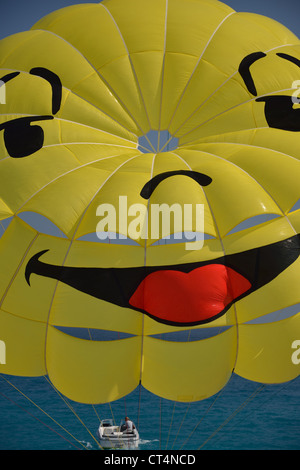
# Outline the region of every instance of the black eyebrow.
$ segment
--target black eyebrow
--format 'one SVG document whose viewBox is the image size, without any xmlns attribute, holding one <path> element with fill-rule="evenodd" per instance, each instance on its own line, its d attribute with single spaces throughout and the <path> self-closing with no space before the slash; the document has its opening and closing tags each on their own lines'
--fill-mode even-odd
<svg viewBox="0 0 300 470">
<path fill-rule="evenodd" d="M 61 105 L 62 93 L 62 84 L 60 78 L 53 72 L 45 68 L 41 67 L 35 67 L 30 70 L 30 74 L 41 77 L 49 82 L 52 88 L 52 113 L 55 114 L 59 111 Z"/>
<path fill-rule="evenodd" d="M 11 128 L 15 127 L 17 125 L 21 126 L 25 124 L 30 124 L 33 122 L 47 120 L 51 120 L 55 118 L 51 115 L 40 115 L 42 116 L 26 117 L 19 118 L 12 120 L 8 121 L 0 124 L 0 131 Z"/>
<path fill-rule="evenodd" d="M 181 175 L 187 176 L 193 179 L 197 182 L 202 186 L 207 186 L 212 182 L 212 178 L 206 175 L 199 172 L 187 170 L 179 170 L 175 171 L 170 171 L 161 173 L 157 175 L 148 181 L 141 190 L 140 195 L 145 199 L 149 199 L 151 195 L 157 186 L 164 180 L 172 176 Z"/>
<path fill-rule="evenodd" d="M 52 90 L 52 113 L 55 114 L 59 111 L 61 105 L 62 93 L 62 84 L 60 78 L 53 72 L 45 68 L 41 67 L 36 67 L 31 69 L 29 73 L 32 75 L 38 76 L 44 79 L 50 83 Z M 14 72 L 6 75 L 0 79 L 0 82 L 6 83 L 14 78 L 20 74 L 20 72 Z"/>
<path fill-rule="evenodd" d="M 6 83 L 14 78 L 20 74 L 20 72 L 12 72 L 14 73 L 10 73 L 6 75 L 0 79 L 1 82 Z"/>
<path fill-rule="evenodd" d="M 293 63 L 299 67 L 300 67 L 300 60 L 290 55 L 283 53 L 277 53 L 276 55 L 280 57 Z"/>
<path fill-rule="evenodd" d="M 245 85 L 246 85 L 248 90 L 252 95 L 257 96 L 257 91 L 251 74 L 250 69 L 251 65 L 257 61 L 258 60 L 266 56 L 266 54 L 262 52 L 256 52 L 248 55 L 241 61 L 239 68 L 239 72 L 244 81 Z"/>
</svg>

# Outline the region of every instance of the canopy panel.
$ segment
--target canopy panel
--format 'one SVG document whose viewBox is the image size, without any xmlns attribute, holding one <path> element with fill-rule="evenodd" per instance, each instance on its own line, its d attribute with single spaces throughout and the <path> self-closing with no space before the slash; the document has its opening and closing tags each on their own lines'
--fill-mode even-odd
<svg viewBox="0 0 300 470">
<path fill-rule="evenodd" d="M 0 103 L 0 340 L 6 345 L 6 363 L 0 363 L 0 373 L 27 376 L 48 375 L 59 391 L 76 401 L 99 404 L 123 397 L 140 384 L 150 391 L 167 399 L 185 402 L 201 400 L 217 393 L 227 383 L 233 371 L 248 379 L 268 383 L 288 381 L 299 375 L 299 366 L 291 361 L 293 340 L 299 339 L 300 200 L 299 183 L 300 113 L 297 82 L 300 64 L 300 43 L 297 37 L 274 20 L 250 13 L 239 13 L 217 0 L 105 0 L 99 3 L 80 4 L 58 10 L 40 20 L 31 30 L 0 40 L 0 79 L 5 85 L 5 103 Z"/>
</svg>

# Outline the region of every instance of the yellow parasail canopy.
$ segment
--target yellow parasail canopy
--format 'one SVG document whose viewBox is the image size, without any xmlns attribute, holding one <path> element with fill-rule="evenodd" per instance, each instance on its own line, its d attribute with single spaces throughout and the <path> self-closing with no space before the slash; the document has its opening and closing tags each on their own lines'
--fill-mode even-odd
<svg viewBox="0 0 300 470">
<path fill-rule="evenodd" d="M 105 0 L 100 3 L 79 4 L 56 11 L 40 20 L 31 30 L 0 40 L 0 79 L 5 87 L 6 99 L 0 106 L 0 222 L 4 232 L 0 239 L 0 339 L 6 346 L 6 364 L 0 362 L 0 373 L 24 376 L 48 375 L 56 388 L 69 398 L 84 403 L 102 403 L 118 399 L 141 385 L 161 397 L 186 402 L 201 400 L 217 393 L 228 381 L 233 371 L 248 379 L 266 383 L 281 383 L 300 376 L 300 364 L 292 360 L 294 340 L 300 340 L 300 189 L 300 98 L 300 40 L 282 25 L 266 17 L 248 13 L 238 13 L 217 0 Z M 182 235 L 187 207 L 198 206 L 202 209 L 202 244 L 176 235 Z M 51 220 L 56 230 L 50 233 L 31 224 L 29 214 Z M 167 228 L 154 215 L 157 208 L 170 219 Z M 195 216 L 188 224 L 188 232 L 200 232 Z M 168 244 L 157 241 L 171 235 Z M 111 244 L 104 239 L 110 232 Z"/>
</svg>

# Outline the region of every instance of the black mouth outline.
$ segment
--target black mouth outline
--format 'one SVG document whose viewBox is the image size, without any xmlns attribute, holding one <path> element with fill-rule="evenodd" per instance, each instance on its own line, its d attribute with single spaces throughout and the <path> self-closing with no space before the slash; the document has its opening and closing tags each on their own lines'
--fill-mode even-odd
<svg viewBox="0 0 300 470">
<path fill-rule="evenodd" d="M 228 309 L 236 302 L 270 282 L 297 260 L 300 254 L 300 233 L 285 240 L 231 255 L 225 255 L 213 260 L 174 265 L 113 268 L 93 268 L 60 266 L 44 263 L 38 259 L 49 250 L 44 250 L 33 255 L 26 265 L 25 274 L 26 281 L 30 287 L 30 278 L 32 274 L 55 279 L 91 296 L 125 308 L 129 308 L 145 314 L 159 323 L 180 327 L 193 326 L 209 323 L 225 314 Z M 211 318 L 199 321 L 189 322 L 175 322 L 159 318 L 144 310 L 131 306 L 129 301 L 141 282 L 151 273 L 166 270 L 173 270 L 188 273 L 197 268 L 214 264 L 221 264 L 234 270 L 248 280 L 252 287 L 228 304 L 221 312 Z"/>
</svg>

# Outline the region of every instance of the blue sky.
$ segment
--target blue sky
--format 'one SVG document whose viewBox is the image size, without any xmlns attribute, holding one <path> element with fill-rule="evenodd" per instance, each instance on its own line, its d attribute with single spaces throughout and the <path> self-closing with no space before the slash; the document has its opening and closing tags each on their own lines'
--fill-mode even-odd
<svg viewBox="0 0 300 470">
<path fill-rule="evenodd" d="M 81 3 L 97 3 L 83 0 L 78 1 L 74 0 L 0 0 L 0 39 L 12 34 L 29 29 L 36 22 L 42 17 L 51 12 L 69 5 Z M 224 2 L 237 11 L 245 11 L 252 12 L 268 16 L 282 23 L 295 33 L 299 38 L 300 34 L 299 18 L 300 12 L 300 0 L 228 0 Z"/>
</svg>

